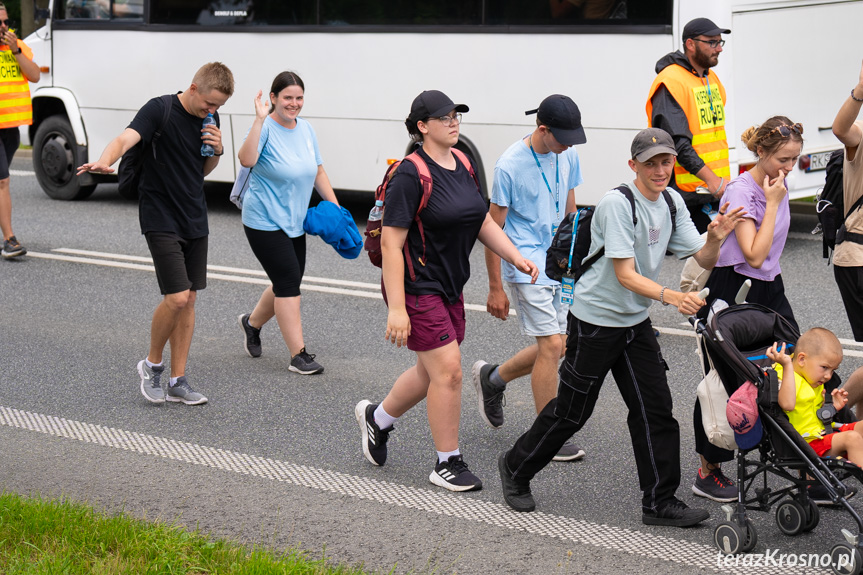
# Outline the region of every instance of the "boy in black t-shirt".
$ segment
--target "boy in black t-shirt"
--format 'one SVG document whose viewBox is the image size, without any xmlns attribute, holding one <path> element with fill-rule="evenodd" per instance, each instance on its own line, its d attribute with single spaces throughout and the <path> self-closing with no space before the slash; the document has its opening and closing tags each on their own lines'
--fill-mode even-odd
<svg viewBox="0 0 863 575">
<path fill-rule="evenodd" d="M 197 291 L 205 288 L 208 231 L 206 203 L 203 190 L 204 177 L 215 169 L 224 150 L 222 143 L 217 111 L 234 92 L 233 74 L 223 64 L 217 62 L 204 65 L 196 74 L 188 90 L 171 97 L 170 117 L 158 141 L 156 160 L 151 152 L 145 153 L 139 186 L 139 214 L 142 232 L 145 236 L 154 262 L 157 278 L 163 298 L 153 314 L 149 354 L 137 364 L 142 395 L 150 402 L 160 404 L 166 401 L 196 405 L 206 403 L 208 399 L 191 388 L 184 374 L 194 328 L 195 314 L 194 307 Z M 125 131 L 108 144 L 99 160 L 78 167 L 78 174 L 89 172 L 104 174 L 114 173 L 112 164 L 139 142 L 149 144 L 162 122 L 164 110 L 161 98 L 154 98 L 142 107 Z M 166 392 L 160 381 L 163 370 L 162 355 L 167 341 L 171 342 L 171 378 Z M 215 156 L 201 156 L 202 142 L 214 147 Z M 216 122 L 202 129 L 202 119 L 212 113 Z"/>
</svg>

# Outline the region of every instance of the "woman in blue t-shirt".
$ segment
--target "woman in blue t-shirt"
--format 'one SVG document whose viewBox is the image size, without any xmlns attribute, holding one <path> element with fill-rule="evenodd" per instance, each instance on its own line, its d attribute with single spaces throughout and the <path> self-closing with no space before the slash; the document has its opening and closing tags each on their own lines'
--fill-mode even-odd
<svg viewBox="0 0 863 575">
<path fill-rule="evenodd" d="M 260 90 L 255 100 L 256 117 L 238 154 L 241 165 L 252 168 L 248 190 L 243 201 L 242 220 L 249 244 L 273 284 L 265 289 L 253 311 L 238 317 L 244 336 L 244 346 L 250 357 L 259 357 L 261 353 L 260 329 L 275 315 L 292 358 L 288 369 L 303 375 L 321 373 L 324 369 L 305 348 L 301 321 L 300 286 L 305 266 L 306 242 L 303 225 L 313 188 L 326 200 L 339 204 L 323 166 L 315 133 L 310 124 L 298 117 L 304 104 L 304 83 L 294 72 L 281 72 L 273 81 L 268 102 L 264 102 Z"/>
<path fill-rule="evenodd" d="M 387 187 L 381 237 L 384 296 L 389 310 L 385 338 L 399 347 L 406 346 L 416 354 L 416 362 L 399 377 L 385 399 L 378 405 L 364 399 L 355 406 L 355 414 L 361 431 L 363 454 L 374 465 L 383 465 L 387 455 L 386 442 L 396 420 L 419 402 L 426 400 L 429 424 L 437 455 L 429 481 L 452 491 L 480 490 L 482 483 L 468 468 L 460 453 L 458 441 L 462 380 L 460 345 L 465 335 L 465 315 L 462 289 L 470 275 L 469 260 L 470 252 L 477 239 L 499 256 L 536 280 L 539 271 L 529 259 L 524 258 L 488 214 L 486 203 L 472 174 L 475 169 L 468 158 L 454 149 L 459 137 L 461 114 L 468 111 L 468 106 L 455 104 L 442 92 L 431 90 L 422 93 L 414 99 L 406 124 L 410 137 L 422 144 L 417 153 L 431 175 L 432 191 L 427 204 L 419 213 L 422 229 L 416 221 L 423 190 L 415 164 L 407 160 L 400 164 Z"/>
</svg>

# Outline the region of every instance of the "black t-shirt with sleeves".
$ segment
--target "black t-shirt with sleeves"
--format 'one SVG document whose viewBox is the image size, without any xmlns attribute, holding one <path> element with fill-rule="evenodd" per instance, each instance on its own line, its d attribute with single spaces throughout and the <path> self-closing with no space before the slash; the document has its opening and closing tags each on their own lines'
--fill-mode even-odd
<svg viewBox="0 0 863 575">
<path fill-rule="evenodd" d="M 427 205 L 420 214 L 425 236 L 426 267 L 418 263 L 423 251 L 423 243 L 414 220 L 422 195 L 422 188 L 415 166 L 407 160 L 400 164 L 387 188 L 383 221 L 384 226 L 409 228 L 407 239 L 417 281 L 412 282 L 405 268 L 405 292 L 415 295 L 438 294 L 455 304 L 470 276 L 469 257 L 487 212 L 487 206 L 469 172 L 458 158 L 453 172 L 436 164 L 421 148 L 418 152 L 428 165 L 433 184 L 432 192 Z"/>
<path fill-rule="evenodd" d="M 169 119 L 156 145 L 156 156 L 155 160 L 149 145 L 162 122 L 164 109 L 161 97 L 152 98 L 138 112 L 128 127 L 136 131 L 141 137 L 146 146 L 139 188 L 139 216 L 142 233 L 153 232 L 165 232 L 174 233 L 186 239 L 200 238 L 208 235 L 207 207 L 203 189 L 204 179 L 203 169 L 206 158 L 200 155 L 203 119 L 187 112 L 176 95 L 171 95 L 172 106 Z M 214 117 L 218 127 L 220 118 L 215 112 Z"/>
</svg>

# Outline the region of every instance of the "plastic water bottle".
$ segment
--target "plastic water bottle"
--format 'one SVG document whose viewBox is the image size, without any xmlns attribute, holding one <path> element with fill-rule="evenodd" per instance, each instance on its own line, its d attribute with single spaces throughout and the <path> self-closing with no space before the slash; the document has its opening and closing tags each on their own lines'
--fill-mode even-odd
<svg viewBox="0 0 863 575">
<path fill-rule="evenodd" d="M 209 144 L 203 143 L 201 147 L 201 155 L 205 157 L 214 156 L 215 152 L 213 147 Z M 212 114 L 208 114 L 206 118 L 204 118 L 203 123 L 203 127 L 210 125 L 215 125 L 215 121 Z"/>
<path fill-rule="evenodd" d="M 375 204 L 369 213 L 368 222 L 373 222 L 381 220 L 383 215 L 383 201 L 379 200 L 376 200 Z"/>
</svg>

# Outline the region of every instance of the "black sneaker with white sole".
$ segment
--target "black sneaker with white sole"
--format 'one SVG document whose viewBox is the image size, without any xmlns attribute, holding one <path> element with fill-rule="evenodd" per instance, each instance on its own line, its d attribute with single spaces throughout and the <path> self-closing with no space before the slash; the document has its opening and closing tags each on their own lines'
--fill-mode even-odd
<svg viewBox="0 0 863 575">
<path fill-rule="evenodd" d="M 689 508 L 686 504 L 675 497 L 672 498 L 659 504 L 655 510 L 643 510 L 643 515 L 642 520 L 644 524 L 675 527 L 688 527 L 693 526 L 709 518 L 710 515 L 708 511 L 701 509 Z"/>
<path fill-rule="evenodd" d="M 455 455 L 448 458 L 447 462 L 439 462 L 431 473 L 429 477 L 430 482 L 436 485 L 452 491 L 459 492 L 478 490 L 482 490 L 482 482 L 468 468 L 461 455 Z"/>
<path fill-rule="evenodd" d="M 243 314 L 238 317 L 238 322 L 243 332 L 243 342 L 244 348 L 249 356 L 253 358 L 261 357 L 262 349 L 260 337 L 261 329 L 255 328 L 249 324 L 250 314 Z"/>
<path fill-rule="evenodd" d="M 375 465 L 380 466 L 384 465 L 387 457 L 387 444 L 389 433 L 394 429 L 393 425 L 383 431 L 379 428 L 374 419 L 374 413 L 378 404 L 373 404 L 367 400 L 362 400 L 355 406 L 355 415 L 361 431 L 362 447 L 363 452 L 368 461 Z"/>
<path fill-rule="evenodd" d="M 476 361 L 472 367 L 472 378 L 476 392 L 480 417 L 492 428 L 500 428 L 504 422 L 503 407 L 505 403 L 504 389 L 500 389 L 491 384 L 489 377 L 497 366 L 483 361 Z"/>
<path fill-rule="evenodd" d="M 307 353 L 304 347 L 297 355 L 292 358 L 289 368 L 289 370 L 303 375 L 318 374 L 324 372 L 324 367 L 315 361 L 315 355 Z"/>
<path fill-rule="evenodd" d="M 0 250 L 0 255 L 6 259 L 10 259 L 21 256 L 26 255 L 27 251 L 19 241 L 17 240 L 15 236 L 12 236 L 3 242 L 2 250 Z"/>
</svg>

